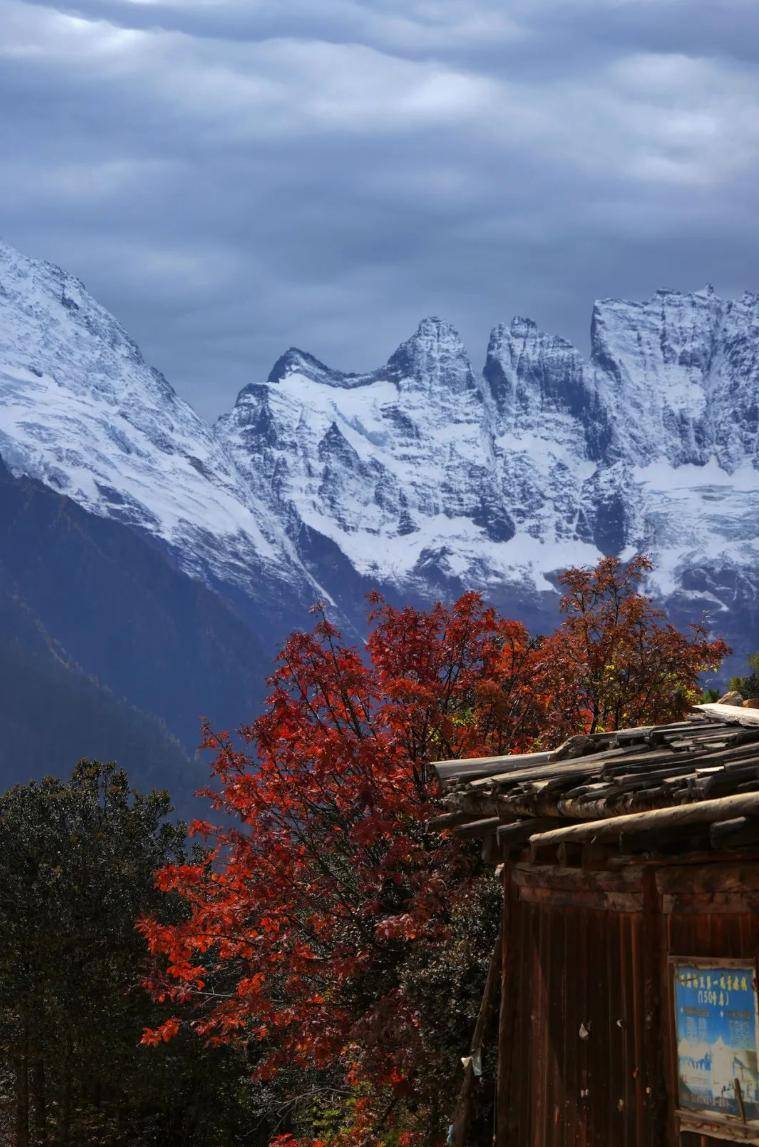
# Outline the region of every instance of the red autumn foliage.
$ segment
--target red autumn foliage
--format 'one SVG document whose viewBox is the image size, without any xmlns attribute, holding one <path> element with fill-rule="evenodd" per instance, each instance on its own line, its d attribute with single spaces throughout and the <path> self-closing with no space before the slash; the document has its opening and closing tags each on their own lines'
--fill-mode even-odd
<svg viewBox="0 0 759 1147">
<path fill-rule="evenodd" d="M 522 624 L 502 618 L 474 593 L 428 611 L 392 608 L 375 598 L 365 658 L 346 645 L 322 613 L 312 633 L 292 635 L 279 657 L 266 712 L 242 732 L 242 748 L 226 734 L 207 733 L 220 790 L 214 802 L 238 827 L 195 826 L 213 846 L 205 861 L 166 868 L 156 876 L 161 889 L 178 893 L 188 906 L 187 919 L 169 927 L 147 919 L 140 924 L 153 953 L 162 960 L 150 986 L 157 997 L 177 1004 L 176 1014 L 144 1041 L 170 1039 L 182 1020 L 211 1042 L 246 1041 L 259 1079 L 273 1079 L 281 1070 L 342 1066 L 344 1080 L 356 1089 L 349 1138 L 331 1137 L 328 1143 L 380 1143 L 378 1123 L 395 1127 L 406 1144 L 440 1142 L 427 1130 L 417 1139 L 415 1130 L 441 1101 L 423 1079 L 429 1052 L 418 1007 L 397 972 L 409 948 L 435 950 L 446 943 L 452 906 L 476 873 L 477 861 L 455 841 L 426 831 L 425 823 L 436 808 L 431 760 L 523 751 L 583 730 L 675 717 L 686 708 L 701 671 L 715 667 L 726 648 L 699 632 L 688 638 L 669 625 L 636 590 L 646 559 L 627 565 L 608 558 L 595 569 L 564 574 L 566 618 L 552 637 L 532 641 Z"/>
</svg>

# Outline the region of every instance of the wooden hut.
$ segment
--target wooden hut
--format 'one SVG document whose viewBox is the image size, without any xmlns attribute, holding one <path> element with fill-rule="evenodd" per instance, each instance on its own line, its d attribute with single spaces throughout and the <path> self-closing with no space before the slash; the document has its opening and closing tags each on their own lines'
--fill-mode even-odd
<svg viewBox="0 0 759 1147">
<path fill-rule="evenodd" d="M 485 854 L 500 868 L 504 888 L 501 940 L 469 1055 L 452 1142 L 484 1144 L 468 1135 L 469 1097 L 475 1095 L 488 1004 L 499 996 L 496 1147 L 719 1147 L 726 1143 L 759 1145 L 759 1022 L 757 1010 L 757 956 L 759 952 L 759 709 L 707 704 L 682 723 L 572 738 L 553 753 L 437 763 L 447 811 L 437 824 L 465 836 L 482 838 Z"/>
</svg>

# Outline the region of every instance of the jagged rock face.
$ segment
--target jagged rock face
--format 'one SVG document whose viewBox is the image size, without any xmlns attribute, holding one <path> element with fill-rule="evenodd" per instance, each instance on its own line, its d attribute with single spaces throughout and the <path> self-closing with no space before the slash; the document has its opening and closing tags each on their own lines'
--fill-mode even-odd
<svg viewBox="0 0 759 1147">
<path fill-rule="evenodd" d="M 363 376 L 335 373 L 309 356 L 293 349 L 280 359 L 266 385 L 244 388 L 233 411 L 218 422 L 216 431 L 259 498 L 273 492 L 279 504 L 294 507 L 298 521 L 336 543 L 362 577 L 399 586 L 407 582 L 422 590 L 426 575 L 422 572 L 433 553 L 445 577 L 465 576 L 477 538 L 496 545 L 513 537 L 514 525 L 503 503 L 485 388 L 475 378 L 459 336 L 450 325 L 431 317 L 393 354 L 385 367 Z"/>
<path fill-rule="evenodd" d="M 335 544 L 364 579 L 427 597 L 472 586 L 501 594 L 510 583 L 533 593 L 552 589 L 543 574 L 574 561 L 594 560 L 598 553 L 590 527 L 577 528 L 586 482 L 594 475 L 609 432 L 592 369 L 567 342 L 544 335 L 527 319 L 493 331 L 482 377 L 475 377 L 459 336 L 450 325 L 431 317 L 392 355 L 385 367 L 365 375 L 344 375 L 293 349 L 283 356 L 265 384 L 245 388 L 232 412 L 218 421 L 217 432 L 260 497 L 272 490 L 278 500 L 295 508 L 297 519 Z"/>
<path fill-rule="evenodd" d="M 757 404 L 759 392 L 759 297 L 747 293 L 739 301 L 724 301 L 710 288 L 691 294 L 661 290 L 645 304 L 607 300 L 595 305 L 592 323 L 592 360 L 605 384 L 604 397 L 615 427 L 617 452 L 635 466 L 664 458 L 675 466 L 686 464 L 704 465 L 712 458 L 730 474 L 745 461 L 757 458 Z"/>
<path fill-rule="evenodd" d="M 415 334 L 400 346 L 388 361 L 386 375 L 396 382 L 400 393 L 407 394 L 417 391 L 435 403 L 439 395 L 468 397 L 476 388 L 475 380 L 463 343 L 452 326 L 434 317 L 429 317 L 421 322 Z"/>
<path fill-rule="evenodd" d="M 150 369 L 118 324 L 63 272 L 0 247 L 0 453 L 14 472 L 29 474 L 67 494 L 86 508 L 152 534 L 171 548 L 183 569 L 248 599 L 306 604 L 322 596 L 356 620 L 361 592 L 376 584 L 397 598 L 425 598 L 479 587 L 501 603 L 555 594 L 551 574 L 569 564 L 594 562 L 601 553 L 651 552 L 658 566 L 653 586 L 680 609 L 710 607 L 717 628 L 759 615 L 759 542 L 759 299 L 722 300 L 710 289 L 690 294 L 663 291 L 643 304 L 606 300 L 594 307 L 590 358 L 521 317 L 492 331 L 483 372 L 475 374 L 456 330 L 438 318 L 426 318 L 381 368 L 361 375 L 334 371 L 303 350 L 289 349 L 266 379 L 245 387 L 231 411 L 211 429 Z"/>
<path fill-rule="evenodd" d="M 494 407 L 492 430 L 502 499 L 516 525 L 529 540 L 530 546 L 590 540 L 577 534 L 576 522 L 580 512 L 584 479 L 591 476 L 605 436 L 605 425 L 593 384 L 580 353 L 565 340 L 542 333 L 530 319 L 515 318 L 509 327 L 499 326 L 491 333 L 484 372 Z"/>
<path fill-rule="evenodd" d="M 329 538 L 364 576 L 399 590 L 433 593 L 472 585 L 505 600 L 511 588 L 534 593 L 551 589 L 550 575 L 567 564 L 594 561 L 603 553 L 650 552 L 658 565 L 652 587 L 693 615 L 710 610 L 715 626 L 734 631 L 742 610 L 756 617 L 759 504 L 759 304 L 753 295 L 725 302 L 708 289 L 691 294 L 662 291 L 646 303 L 601 301 L 593 312 L 591 358 L 522 317 L 492 331 L 482 377 L 475 378 L 455 330 L 435 319 L 427 319 L 381 370 L 364 375 L 342 375 L 296 351 L 284 356 L 267 384 L 247 388 L 216 429 L 251 484 L 266 484 L 311 530 Z M 738 633 L 739 642 L 759 639 Z"/>
<path fill-rule="evenodd" d="M 598 476 L 606 483 L 606 496 L 626 521 L 620 536 L 626 550 L 648 549 L 657 563 L 656 584 L 663 596 L 684 595 L 711 612 L 715 627 L 733 629 L 740 614 L 755 616 L 759 577 L 749 572 L 759 557 L 759 441 L 757 416 L 759 399 L 759 298 L 747 293 L 738 301 L 720 299 L 711 288 L 691 294 L 661 290 L 645 304 L 607 300 L 595 306 L 592 325 L 592 366 L 613 433 Z M 757 640 L 739 633 L 736 642 Z"/>
</svg>

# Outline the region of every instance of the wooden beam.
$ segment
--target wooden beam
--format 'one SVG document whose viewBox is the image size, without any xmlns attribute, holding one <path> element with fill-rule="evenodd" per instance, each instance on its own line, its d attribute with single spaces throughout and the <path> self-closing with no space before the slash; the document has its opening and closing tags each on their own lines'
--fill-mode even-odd
<svg viewBox="0 0 759 1147">
<path fill-rule="evenodd" d="M 440 781 L 471 778 L 475 776 L 483 777 L 543 763 L 549 759 L 550 752 L 537 752 L 537 753 L 508 756 L 509 755 L 481 758 L 459 759 L 431 762 Z"/>
<path fill-rule="evenodd" d="M 616 735 L 614 732 L 598 734 L 578 734 L 571 736 L 550 753 L 551 762 L 557 762 L 589 755 L 592 749 L 600 750 L 610 746 Z"/>
<path fill-rule="evenodd" d="M 710 716 L 712 715 L 731 723 L 749 726 L 759 726 L 759 709 L 745 708 L 737 706 L 714 703 L 698 705 L 694 707 Z"/>
<path fill-rule="evenodd" d="M 501 782 L 511 785 L 523 780 L 534 781 L 554 779 L 561 780 L 575 776 L 581 777 L 591 772 L 590 766 L 595 766 L 598 772 L 603 770 L 607 763 L 619 757 L 634 756 L 633 750 L 627 747 L 606 750 L 586 756 L 553 763 L 549 762 L 540 762 L 526 767 L 522 766 L 497 773 L 485 778 L 473 780 L 471 784 L 471 790 L 476 791 Z"/>
<path fill-rule="evenodd" d="M 465 823 L 471 819 L 471 814 L 463 811 L 455 811 L 441 814 L 431 818 L 427 823 L 427 829 L 431 831 L 443 831 Z"/>
<path fill-rule="evenodd" d="M 617 816 L 533 835 L 529 841 L 534 848 L 540 849 L 567 841 L 591 841 L 612 840 L 624 834 L 639 830 L 675 828 L 689 824 L 707 824 L 742 816 L 759 816 L 759 792 L 724 797 L 713 800 L 690 803 L 636 813 Z"/>
<path fill-rule="evenodd" d="M 497 831 L 497 836 L 499 844 L 507 848 L 514 847 L 529 841 L 530 837 L 536 833 L 549 829 L 555 824 L 555 818 L 530 818 L 510 824 L 501 824 Z"/>
<path fill-rule="evenodd" d="M 472 821 L 456 826 L 453 830 L 454 835 L 462 839 L 483 838 L 494 835 L 500 823 L 500 818 L 497 816 Z"/>
</svg>

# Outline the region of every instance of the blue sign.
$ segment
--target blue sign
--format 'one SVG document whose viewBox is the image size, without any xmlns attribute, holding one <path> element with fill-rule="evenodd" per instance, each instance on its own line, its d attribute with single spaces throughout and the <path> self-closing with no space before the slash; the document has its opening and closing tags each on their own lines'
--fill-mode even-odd
<svg viewBox="0 0 759 1147">
<path fill-rule="evenodd" d="M 674 998 L 678 1063 L 679 1105 L 682 1109 L 715 1113 L 747 1120 L 759 1119 L 758 1032 L 755 968 L 752 963 L 736 964 L 704 963 L 674 963 Z"/>
</svg>

